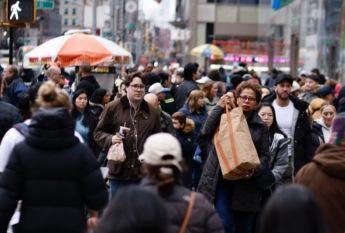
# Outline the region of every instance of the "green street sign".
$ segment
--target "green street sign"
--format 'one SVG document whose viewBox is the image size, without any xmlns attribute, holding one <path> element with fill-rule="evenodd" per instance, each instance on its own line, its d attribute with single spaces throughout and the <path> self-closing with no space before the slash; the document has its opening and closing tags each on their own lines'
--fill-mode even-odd
<svg viewBox="0 0 345 233">
<path fill-rule="evenodd" d="M 36 4 L 36 8 L 39 9 L 46 10 L 50 10 L 54 9 L 55 5 L 54 0 L 37 0 Z"/>
</svg>

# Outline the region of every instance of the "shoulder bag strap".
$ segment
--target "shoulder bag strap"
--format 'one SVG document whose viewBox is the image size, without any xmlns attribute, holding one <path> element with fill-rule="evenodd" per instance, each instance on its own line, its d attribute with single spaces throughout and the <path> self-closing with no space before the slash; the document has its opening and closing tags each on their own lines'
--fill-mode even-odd
<svg viewBox="0 0 345 233">
<path fill-rule="evenodd" d="M 190 197 L 189 203 L 186 211 L 185 214 L 183 221 L 179 230 L 179 233 L 186 233 L 186 230 L 191 217 L 192 211 L 195 201 L 196 194 L 195 192 L 191 192 Z"/>
</svg>

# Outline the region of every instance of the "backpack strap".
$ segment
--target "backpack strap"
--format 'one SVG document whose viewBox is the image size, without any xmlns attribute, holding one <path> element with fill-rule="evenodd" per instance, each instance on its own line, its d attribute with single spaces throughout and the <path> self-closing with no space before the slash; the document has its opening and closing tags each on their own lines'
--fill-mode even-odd
<svg viewBox="0 0 345 233">
<path fill-rule="evenodd" d="M 28 125 L 23 122 L 22 123 L 18 123 L 13 126 L 16 130 L 24 136 L 27 136 L 29 131 L 29 129 Z"/>
<path fill-rule="evenodd" d="M 196 194 L 195 192 L 191 192 L 190 195 L 189 203 L 187 208 L 185 214 L 184 218 L 179 230 L 179 233 L 186 233 L 186 230 L 191 217 L 192 211 L 195 201 Z"/>
</svg>

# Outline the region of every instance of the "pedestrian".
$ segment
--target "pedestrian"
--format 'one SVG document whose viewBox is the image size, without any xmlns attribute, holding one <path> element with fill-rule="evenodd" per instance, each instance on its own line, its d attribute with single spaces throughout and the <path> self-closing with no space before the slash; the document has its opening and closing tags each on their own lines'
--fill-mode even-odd
<svg viewBox="0 0 345 233">
<path fill-rule="evenodd" d="M 140 169 L 141 165 L 138 159 L 139 154 L 142 152 L 144 142 L 148 136 L 160 131 L 160 125 L 159 116 L 156 110 L 152 107 L 143 99 L 145 92 L 145 80 L 139 71 L 128 76 L 125 81 L 126 91 L 126 95 L 115 101 L 110 102 L 104 111 L 94 132 L 94 138 L 98 145 L 107 149 L 113 144 L 118 143 L 123 143 L 126 158 L 124 162 L 120 163 L 108 160 L 110 192 L 113 196 L 118 189 L 129 184 L 138 183 L 142 175 Z M 120 132 L 120 127 L 125 130 L 126 134 L 121 137 L 115 134 Z"/>
<path fill-rule="evenodd" d="M 148 188 L 153 191 L 157 192 L 164 200 L 168 213 L 169 223 L 167 232 L 170 233 L 180 232 L 181 227 L 186 217 L 189 204 L 192 202 L 190 219 L 188 220 L 185 232 L 198 233 L 219 233 L 224 232 L 221 222 L 216 212 L 211 205 L 202 194 L 193 192 L 179 184 L 183 170 L 183 163 L 181 146 L 176 138 L 169 134 L 165 133 L 159 133 L 151 136 L 146 140 L 143 152 L 139 158 L 144 163 L 143 168 L 146 175 L 142 180 L 141 185 Z M 195 194 L 195 199 L 194 204 L 192 201 Z"/>
<path fill-rule="evenodd" d="M 17 106 L 18 101 L 21 94 L 25 93 L 27 91 L 27 87 L 25 85 L 23 81 L 19 76 L 18 70 L 16 66 L 12 65 L 8 65 L 5 69 L 2 74 L 3 76 L 3 90 L 2 94 L 3 96 L 3 100 L 15 106 Z"/>
<path fill-rule="evenodd" d="M 175 96 L 176 109 L 180 109 L 185 103 L 186 100 L 190 93 L 194 90 L 199 89 L 196 82 L 194 81 L 197 79 L 197 75 L 198 67 L 193 63 L 189 63 L 185 65 L 183 72 L 183 81 L 178 87 L 177 85 Z"/>
<path fill-rule="evenodd" d="M 62 77 L 61 73 L 61 69 L 57 66 L 50 66 L 46 71 L 46 75 L 47 79 L 43 81 L 47 81 L 49 80 L 53 82 L 59 86 L 60 87 L 61 87 L 60 84 L 62 78 L 60 77 Z"/>
<path fill-rule="evenodd" d="M 6 132 L 0 145 L 0 173 L 2 173 L 6 166 L 14 147 L 25 139 L 25 135 L 28 133 L 28 129 L 31 122 L 31 118 L 20 123 L 16 124 Z M 45 101 L 41 96 L 39 101 L 36 100 L 37 98 L 39 88 L 43 85 L 46 86 L 56 85 L 51 81 L 43 83 L 39 82 L 31 86 L 28 90 L 28 98 L 30 103 L 31 115 L 37 111 L 40 107 L 49 108 L 62 107 L 68 104 L 64 100 L 69 100 L 66 92 L 63 91 L 59 88 L 55 90 L 57 97 L 54 99 Z M 75 132 L 75 136 L 79 139 L 80 142 L 84 142 L 81 136 L 78 132 Z"/>
<path fill-rule="evenodd" d="M 120 190 L 111 201 L 109 205 L 97 223 L 97 227 L 93 233 L 167 233 L 167 229 L 169 224 L 168 218 L 168 214 L 163 201 L 157 194 L 143 187 L 142 186 L 132 186 L 126 187 Z"/>
<path fill-rule="evenodd" d="M 76 87 L 75 91 L 82 89 L 86 91 L 88 98 L 91 98 L 92 95 L 96 89 L 100 88 L 100 86 L 96 79 L 91 73 L 92 70 L 90 64 L 86 63 L 85 63 L 79 67 L 79 72 L 80 80 L 77 86 Z"/>
<path fill-rule="evenodd" d="M 210 146 L 207 160 L 206 160 L 198 188 L 198 190 L 206 196 L 214 205 L 222 220 L 225 227 L 225 232 L 230 233 L 236 232 L 247 233 L 254 232 L 257 215 L 261 209 L 261 201 L 263 190 L 267 189 L 274 181 L 274 177 L 269 166 L 269 133 L 267 127 L 257 114 L 256 109 L 261 100 L 261 90 L 260 86 L 249 81 L 244 81 L 236 88 L 237 105 L 242 108 L 245 117 L 248 124 L 253 141 L 261 163 L 252 173 L 248 172 L 245 179 L 233 181 L 225 180 L 221 174 L 220 167 L 215 147 L 213 143 Z M 225 110 L 225 107 L 234 108 L 236 104 L 231 101 L 229 96 L 226 94 L 218 101 L 217 105 L 210 113 L 201 131 L 200 137 L 204 140 L 212 141 L 216 130 L 219 126 L 220 119 Z"/>
<path fill-rule="evenodd" d="M 92 113 L 96 118 L 98 120 L 105 107 L 110 101 L 110 94 L 108 94 L 107 90 L 102 88 L 98 88 L 100 89 L 95 90 L 89 101 L 89 103 L 90 109 Z"/>
<path fill-rule="evenodd" d="M 158 96 L 152 93 L 148 93 L 144 96 L 144 100 L 149 104 L 158 112 L 160 119 L 160 123 L 161 131 L 164 132 L 169 133 L 173 135 L 175 135 L 175 129 L 174 129 L 171 117 L 169 114 L 162 110 L 160 103 L 158 99 Z"/>
<path fill-rule="evenodd" d="M 281 130 L 278 125 L 276 119 L 275 111 L 272 105 L 268 103 L 261 103 L 258 108 L 258 115 L 267 126 L 269 129 L 269 146 L 270 144 L 269 151 L 270 153 L 269 166 L 274 177 L 274 181 L 265 192 L 263 200 L 266 201 L 273 191 L 277 186 L 282 184 L 282 178 L 288 167 L 288 145 L 291 141 L 287 137 Z"/>
<path fill-rule="evenodd" d="M 69 112 L 71 105 L 68 95 L 63 93 L 53 84 L 49 83 L 40 87 L 37 101 L 41 107 L 33 116 L 25 140 L 15 146 L 0 180 L 0 232 L 6 232 L 10 220 L 19 200 L 21 200 L 21 213 L 17 228 L 19 232 L 84 232 L 86 228 L 86 208 L 91 216 L 96 214 L 107 204 L 107 194 L 104 182 L 96 160 L 87 146 L 83 145 L 74 135 L 74 127 L 75 123 Z M 59 108 L 45 108 L 45 104 L 49 106 L 61 104 Z"/>
<path fill-rule="evenodd" d="M 93 135 L 94 130 L 96 127 L 98 120 L 92 113 L 88 101 L 87 92 L 79 88 L 73 95 L 72 100 L 73 108 L 72 106 L 71 114 L 75 121 L 76 122 L 75 126 L 75 130 L 82 136 L 83 140 L 90 148 L 93 152 L 96 158 L 101 150 L 101 149 L 94 140 Z"/>
<path fill-rule="evenodd" d="M 305 85 L 303 86 L 304 90 L 299 97 L 303 100 L 308 103 L 311 103 L 312 100 L 318 97 L 317 94 L 319 87 L 319 80 L 318 76 L 314 74 L 311 74 L 307 76 L 305 80 Z"/>
<path fill-rule="evenodd" d="M 288 147 L 289 159 L 289 166 L 283 178 L 286 183 L 292 182 L 294 176 L 301 167 L 310 161 L 314 154 L 316 148 L 313 145 L 313 141 L 311 127 L 311 123 L 309 119 L 309 115 L 307 113 L 308 103 L 297 98 L 291 95 L 291 92 L 293 81 L 292 77 L 287 74 L 281 73 L 276 77 L 275 93 L 265 97 L 262 102 L 271 103 L 275 110 L 277 123 L 278 123 L 279 128 L 292 140 Z"/>
<path fill-rule="evenodd" d="M 164 100 L 160 101 L 161 103 L 162 110 L 166 112 L 171 115 L 176 112 L 176 105 L 175 100 L 171 91 L 171 89 L 173 86 L 173 84 L 171 82 L 171 76 L 169 73 L 163 72 L 158 73 L 158 75 L 160 78 L 161 85 L 162 85 L 165 91 L 164 92 L 165 96 Z"/>
<path fill-rule="evenodd" d="M 207 82 L 203 85 L 202 90 L 204 92 L 204 96 L 205 108 L 208 113 L 217 103 L 219 99 L 217 95 L 218 88 L 217 83 L 211 80 Z"/>
<path fill-rule="evenodd" d="M 201 129 L 207 117 L 207 112 L 205 108 L 204 93 L 200 90 L 193 90 L 190 94 L 185 104 L 179 111 L 185 114 L 188 118 L 192 119 L 195 125 L 194 132 L 194 142 L 198 142 L 199 137 Z M 199 145 L 197 145 L 193 156 L 194 160 L 192 170 L 193 168 L 193 188 L 196 188 L 199 182 L 202 170 L 203 160 L 206 156 L 203 154 Z"/>
<path fill-rule="evenodd" d="M 18 109 L 14 106 L 2 100 L 1 96 L 0 99 L 0 145 L 3 137 L 7 131 L 8 130 L 15 124 L 20 122 L 22 119 L 22 118 Z M 0 90 L 1 88 L 2 82 L 2 78 L 0 75 Z"/>
<path fill-rule="evenodd" d="M 312 161 L 303 167 L 296 175 L 296 182 L 303 185 L 314 193 L 316 201 L 320 208 L 326 224 L 327 232 L 336 233 L 343 233 L 345 229 L 345 210 L 344 206 L 345 196 L 345 134 L 345 113 L 339 113 L 334 119 L 332 125 L 330 138 L 329 142 L 322 145 L 318 148 Z"/>
<path fill-rule="evenodd" d="M 310 191 L 299 185 L 291 184 L 289 185 L 279 187 L 272 195 L 264 209 L 259 227 L 259 233 L 326 233 L 324 222 L 314 197 Z"/>
<path fill-rule="evenodd" d="M 318 140 L 320 144 L 326 143 L 329 141 L 331 133 L 331 128 L 332 122 L 334 118 L 336 115 L 336 110 L 334 106 L 331 104 L 325 103 L 320 107 L 321 118 L 314 120 L 312 126 L 312 130 L 314 134 L 318 137 Z"/>
<path fill-rule="evenodd" d="M 192 181 L 193 157 L 196 147 L 196 142 L 194 138 L 193 133 L 195 126 L 193 119 L 187 118 L 185 114 L 181 112 L 177 112 L 172 115 L 172 122 L 174 127 L 176 131 L 176 137 L 181 145 L 183 158 L 185 162 L 187 167 L 184 173 L 183 174 L 183 182 L 185 186 L 186 187 L 190 189 L 194 188 L 193 187 Z"/>
</svg>

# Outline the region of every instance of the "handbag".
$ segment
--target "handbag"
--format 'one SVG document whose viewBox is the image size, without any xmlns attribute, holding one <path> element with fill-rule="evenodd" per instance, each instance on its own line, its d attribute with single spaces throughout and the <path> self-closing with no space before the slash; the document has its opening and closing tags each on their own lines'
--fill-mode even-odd
<svg viewBox="0 0 345 233">
<path fill-rule="evenodd" d="M 254 144 L 252 140 L 250 131 L 245 117 L 241 108 L 240 107 L 234 108 L 230 112 L 226 106 L 226 113 L 222 114 L 219 127 L 214 136 L 213 140 L 224 179 L 231 180 L 236 180 L 245 178 L 245 174 L 254 170 L 260 163 L 260 161 Z"/>
<path fill-rule="evenodd" d="M 191 217 L 193 207 L 195 203 L 196 192 L 191 192 L 190 195 L 189 203 L 185 213 L 184 219 L 183 220 L 178 233 L 186 233 L 187 227 Z"/>
<path fill-rule="evenodd" d="M 123 145 L 123 143 L 115 143 L 110 147 L 108 151 L 107 156 L 108 161 L 110 161 L 116 164 L 121 163 L 125 161 L 126 157 Z"/>
</svg>

